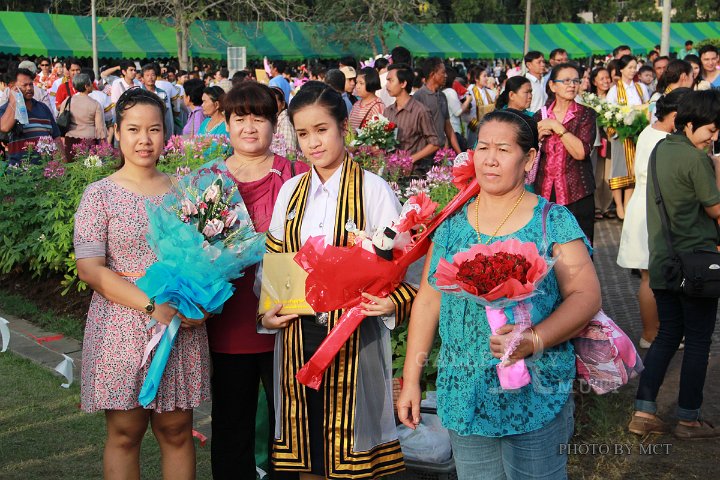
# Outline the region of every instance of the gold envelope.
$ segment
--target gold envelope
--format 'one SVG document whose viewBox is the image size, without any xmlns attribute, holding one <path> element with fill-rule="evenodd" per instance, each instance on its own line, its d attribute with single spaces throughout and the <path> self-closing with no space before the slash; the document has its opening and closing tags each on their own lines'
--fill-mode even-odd
<svg viewBox="0 0 720 480">
<path fill-rule="evenodd" d="M 308 274 L 293 260 L 295 253 L 266 253 L 263 258 L 261 290 L 258 313 L 263 314 L 280 302 L 283 306 L 279 313 L 285 315 L 289 314 L 314 315 L 314 311 L 305 298 L 305 285 Z"/>
</svg>

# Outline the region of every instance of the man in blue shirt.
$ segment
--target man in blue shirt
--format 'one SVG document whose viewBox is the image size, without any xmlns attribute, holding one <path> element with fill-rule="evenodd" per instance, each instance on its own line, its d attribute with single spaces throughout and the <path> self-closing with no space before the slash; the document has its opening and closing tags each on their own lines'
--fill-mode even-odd
<svg viewBox="0 0 720 480">
<path fill-rule="evenodd" d="M 289 105 L 291 88 L 287 79 L 285 79 L 284 74 L 287 68 L 287 63 L 282 60 L 274 60 L 271 64 L 271 73 L 272 77 L 268 84 L 271 87 L 275 86 L 280 88 L 283 92 L 285 96 L 285 103 Z"/>
<path fill-rule="evenodd" d="M 16 82 L 9 96 L 9 101 L 0 108 L 0 132 L 10 133 L 10 140 L 7 147 L 8 161 L 10 165 L 16 165 L 22 162 L 28 145 L 34 145 L 40 137 L 50 136 L 56 140 L 58 151 L 63 152 L 63 146 L 59 140 L 61 133 L 49 108 L 42 103 L 34 99 L 34 86 L 33 82 L 35 77 L 32 72 L 26 69 L 18 69 L 16 73 Z M 17 106 L 16 92 L 20 92 L 23 97 L 28 117 L 28 123 L 22 124 L 16 121 L 16 112 Z M 35 162 L 39 159 L 35 156 L 30 160 Z"/>
</svg>

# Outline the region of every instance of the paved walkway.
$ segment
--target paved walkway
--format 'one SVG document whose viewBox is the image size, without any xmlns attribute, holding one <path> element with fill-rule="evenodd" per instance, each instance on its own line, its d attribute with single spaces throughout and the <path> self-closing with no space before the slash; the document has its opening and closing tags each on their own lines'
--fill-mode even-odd
<svg viewBox="0 0 720 480">
<path fill-rule="evenodd" d="M 622 224 L 615 220 L 604 220 L 596 225 L 596 238 L 595 261 L 602 287 L 604 311 L 636 342 L 640 339 L 641 325 L 636 297 L 639 279 L 630 275 L 629 271 L 621 269 L 615 262 Z M 65 338 L 40 344 L 34 339 L 56 335 L 51 332 L 45 332 L 28 322 L 0 312 L 10 323 L 11 336 L 9 349 L 16 353 L 52 370 L 63 360 L 62 353 L 68 354 L 75 362 L 75 382 L 79 381 L 81 344 L 77 341 Z M 715 330 L 706 384 L 703 410 L 705 417 L 720 422 L 720 384 L 717 380 L 720 372 L 720 329 Z M 660 414 L 672 419 L 677 397 L 679 372 L 683 353 L 679 352 L 673 361 L 658 399 Z M 210 438 L 210 403 L 203 405 L 195 411 L 195 429 Z M 65 381 L 59 378 L 58 385 Z M 643 356 L 647 352 L 641 351 Z"/>
</svg>

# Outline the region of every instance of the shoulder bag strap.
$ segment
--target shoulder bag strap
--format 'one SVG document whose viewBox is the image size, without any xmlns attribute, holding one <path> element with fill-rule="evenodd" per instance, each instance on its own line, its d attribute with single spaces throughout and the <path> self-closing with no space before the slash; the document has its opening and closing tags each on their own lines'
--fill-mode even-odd
<svg viewBox="0 0 720 480">
<path fill-rule="evenodd" d="M 540 254 L 543 256 L 546 256 L 549 245 L 547 238 L 547 227 L 546 223 L 549 212 L 556 204 L 552 202 L 546 201 L 542 211 L 542 238 L 541 250 Z"/>
<path fill-rule="evenodd" d="M 656 158 L 657 156 L 657 149 L 665 140 L 663 139 L 655 146 L 650 156 L 650 167 L 651 175 L 655 191 L 655 202 L 659 209 L 663 232 L 670 256 L 675 256 L 676 254 L 673 246 L 672 237 L 669 224 L 669 218 L 661 193 L 657 172 Z"/>
</svg>

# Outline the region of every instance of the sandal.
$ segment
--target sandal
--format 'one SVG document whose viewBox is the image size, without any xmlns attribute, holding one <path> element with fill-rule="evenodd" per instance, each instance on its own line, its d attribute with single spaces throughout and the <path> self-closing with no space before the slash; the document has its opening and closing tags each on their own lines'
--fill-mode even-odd
<svg viewBox="0 0 720 480">
<path fill-rule="evenodd" d="M 595 220 L 601 220 L 605 218 L 601 210 L 597 209 L 595 210 L 595 214 L 594 216 Z"/>
</svg>

